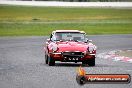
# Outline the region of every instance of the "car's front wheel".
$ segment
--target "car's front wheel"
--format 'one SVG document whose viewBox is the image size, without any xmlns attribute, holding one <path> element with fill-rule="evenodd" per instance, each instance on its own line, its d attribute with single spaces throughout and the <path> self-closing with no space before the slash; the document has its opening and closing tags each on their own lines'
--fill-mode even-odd
<svg viewBox="0 0 132 88">
<path fill-rule="evenodd" d="M 90 60 L 88 62 L 89 67 L 90 66 L 95 66 L 95 58 L 94 58 Z"/>
<path fill-rule="evenodd" d="M 50 66 L 54 66 L 55 64 L 55 63 L 54 59 L 49 56 L 48 57 L 48 65 Z"/>
<path fill-rule="evenodd" d="M 48 64 L 48 55 L 45 54 L 45 63 Z"/>
</svg>

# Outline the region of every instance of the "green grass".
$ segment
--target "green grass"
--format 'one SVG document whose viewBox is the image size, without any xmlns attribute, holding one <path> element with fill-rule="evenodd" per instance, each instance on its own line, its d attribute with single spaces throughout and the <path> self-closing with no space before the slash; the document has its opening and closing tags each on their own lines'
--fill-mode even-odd
<svg viewBox="0 0 132 88">
<path fill-rule="evenodd" d="M 84 30 L 86 33 L 91 34 L 132 34 L 132 9 L 126 9 L 98 8 L 76 8 L 48 7 L 36 7 L 16 6 L 9 6 L 1 5 L 0 8 L 0 36 L 21 36 L 40 35 L 38 36 L 49 35 L 53 30 L 60 29 L 71 29 Z"/>
</svg>

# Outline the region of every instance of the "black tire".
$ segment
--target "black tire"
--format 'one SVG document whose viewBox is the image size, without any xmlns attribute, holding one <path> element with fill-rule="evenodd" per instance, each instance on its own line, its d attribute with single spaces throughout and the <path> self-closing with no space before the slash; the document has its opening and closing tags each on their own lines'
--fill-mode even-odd
<svg viewBox="0 0 132 88">
<path fill-rule="evenodd" d="M 82 64 L 85 65 L 87 64 L 87 61 L 82 61 Z"/>
<path fill-rule="evenodd" d="M 50 66 L 54 66 L 55 65 L 55 61 L 53 60 L 54 59 L 48 56 L 48 65 Z"/>
<path fill-rule="evenodd" d="M 45 64 L 48 64 L 48 55 L 45 54 Z"/>
<path fill-rule="evenodd" d="M 94 58 L 90 60 L 88 60 L 88 65 L 91 66 L 95 66 L 95 58 Z"/>
<path fill-rule="evenodd" d="M 92 58 L 94 59 L 83 61 L 82 64 L 84 65 L 95 66 L 95 58 Z"/>
</svg>

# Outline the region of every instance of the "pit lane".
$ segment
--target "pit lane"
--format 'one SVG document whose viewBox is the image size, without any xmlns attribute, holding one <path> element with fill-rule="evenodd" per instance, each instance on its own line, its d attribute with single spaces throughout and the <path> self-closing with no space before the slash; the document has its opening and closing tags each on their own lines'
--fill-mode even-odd
<svg viewBox="0 0 132 88">
<path fill-rule="evenodd" d="M 77 84 L 75 79 L 76 77 L 77 68 L 82 64 L 80 63 L 76 63 L 78 64 L 72 63 L 58 63 L 54 66 L 49 67 L 49 66 L 45 64 L 45 62 L 43 48 L 45 42 L 47 37 L 43 36 L 41 37 L 34 36 L 30 37 L 0 37 L 0 88 L 69 88 L 80 88 L 80 86 Z M 98 54 L 114 50 L 118 50 L 131 49 L 132 47 L 132 35 L 90 35 L 88 39 L 92 39 L 94 44 L 98 46 L 97 54 Z M 97 56 L 96 61 L 96 65 L 95 67 L 83 66 L 84 69 L 90 74 L 118 74 L 128 74 L 132 75 L 132 63 L 116 62 L 109 59 L 98 58 Z M 88 84 L 81 87 L 87 88 L 113 88 L 130 88 L 132 87 L 132 83 L 128 84 Z"/>
</svg>

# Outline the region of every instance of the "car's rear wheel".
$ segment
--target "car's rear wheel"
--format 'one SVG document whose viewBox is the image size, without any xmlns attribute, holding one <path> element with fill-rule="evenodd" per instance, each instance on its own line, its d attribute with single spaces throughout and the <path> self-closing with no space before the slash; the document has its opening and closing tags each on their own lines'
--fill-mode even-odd
<svg viewBox="0 0 132 88">
<path fill-rule="evenodd" d="M 82 64 L 91 66 L 95 66 L 95 58 L 88 60 L 82 62 Z"/>
<path fill-rule="evenodd" d="M 48 65 L 50 66 L 54 66 L 55 64 L 55 63 L 54 59 L 49 56 L 48 57 Z"/>
</svg>

